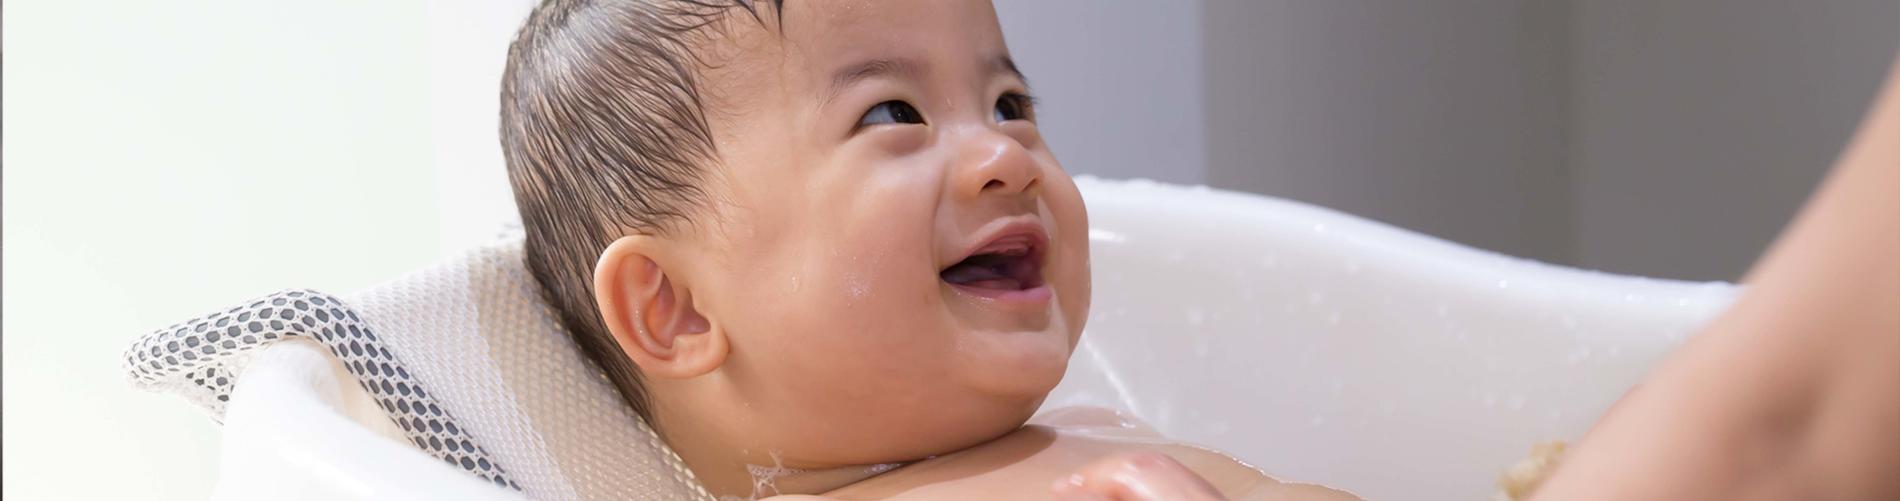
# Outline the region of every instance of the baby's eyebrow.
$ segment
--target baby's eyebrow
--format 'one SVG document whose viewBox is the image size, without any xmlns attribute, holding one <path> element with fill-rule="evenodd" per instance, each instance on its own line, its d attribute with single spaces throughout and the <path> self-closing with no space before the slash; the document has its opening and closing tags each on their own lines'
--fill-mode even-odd
<svg viewBox="0 0 1900 501">
<path fill-rule="evenodd" d="M 993 57 L 991 63 L 994 72 L 1005 73 L 1013 76 L 1021 82 L 1025 88 L 1030 87 L 1029 80 L 1018 68 L 1011 57 L 1006 54 Z"/>
<path fill-rule="evenodd" d="M 821 106 L 827 105 L 846 89 L 859 82 L 876 77 L 886 76 L 911 79 L 920 79 L 927 73 L 925 65 L 915 60 L 904 58 L 887 59 L 879 58 L 864 61 L 846 66 L 836 71 L 821 100 Z M 990 58 L 989 65 L 993 73 L 1000 73 L 1013 76 L 1022 82 L 1025 87 L 1030 86 L 1028 81 L 1007 53 Z"/>
<path fill-rule="evenodd" d="M 921 77 L 924 73 L 923 66 L 914 60 L 898 58 L 900 59 L 872 59 L 847 66 L 835 72 L 822 100 L 822 104 L 827 104 L 844 90 L 861 81 L 875 77 L 886 76 L 914 79 Z"/>
</svg>

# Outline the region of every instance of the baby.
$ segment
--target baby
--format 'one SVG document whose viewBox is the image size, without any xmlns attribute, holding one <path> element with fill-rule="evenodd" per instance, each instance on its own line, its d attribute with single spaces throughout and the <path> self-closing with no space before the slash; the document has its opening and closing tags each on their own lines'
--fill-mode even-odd
<svg viewBox="0 0 1900 501">
<path fill-rule="evenodd" d="M 533 11 L 511 48 L 502 93 L 502 139 L 511 181 L 527 232 L 526 263 L 580 346 L 605 369 L 631 406 L 651 423 L 711 492 L 726 498 L 818 494 L 834 498 L 1048 499 L 1052 494 L 1089 499 L 1350 498 L 1329 488 L 1277 482 L 1220 453 L 1169 442 L 1109 411 L 1081 409 L 1054 412 L 1025 427 L 1060 378 L 1083 329 L 1090 298 L 1088 220 L 1080 194 L 1040 136 L 1028 81 L 1009 55 L 990 3 L 972 0 L 620 0 L 548 0 Z"/>
</svg>

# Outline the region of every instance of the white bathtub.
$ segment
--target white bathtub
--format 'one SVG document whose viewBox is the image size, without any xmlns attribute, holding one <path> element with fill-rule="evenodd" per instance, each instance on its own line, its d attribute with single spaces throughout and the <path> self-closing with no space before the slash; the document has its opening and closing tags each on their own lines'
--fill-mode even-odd
<svg viewBox="0 0 1900 501">
<path fill-rule="evenodd" d="M 1124 408 L 1175 438 L 1223 449 L 1281 478 L 1325 483 L 1375 499 L 1466 500 L 1486 498 L 1498 473 L 1543 440 L 1574 438 L 1658 359 L 1735 297 L 1735 286 L 1616 276 L 1553 266 L 1480 251 L 1320 208 L 1266 197 L 1145 182 L 1082 179 L 1081 185 L 1091 213 L 1095 295 L 1089 326 L 1065 380 L 1045 406 L 1094 405 Z M 310 342 L 278 343 L 250 356 L 227 405 L 218 497 L 230 499 L 481 499 L 602 497 L 585 486 L 524 479 L 521 492 L 496 488 L 413 448 L 329 353 Z M 465 416 L 521 411 L 515 430 L 551 427 L 533 418 L 533 397 L 437 389 L 445 408 Z M 556 458 L 571 441 L 555 432 L 526 441 L 470 425 L 470 433 L 503 456 L 523 450 Z M 517 463 L 514 471 L 561 475 L 575 467 L 550 459 L 543 467 Z M 572 354 L 569 347 L 547 350 L 556 364 Z M 503 374 L 495 388 L 518 388 Z M 534 333 L 538 340 L 561 339 L 550 331 Z M 466 298 L 494 291 L 451 291 Z M 501 294 L 524 293 L 518 281 Z"/>
</svg>

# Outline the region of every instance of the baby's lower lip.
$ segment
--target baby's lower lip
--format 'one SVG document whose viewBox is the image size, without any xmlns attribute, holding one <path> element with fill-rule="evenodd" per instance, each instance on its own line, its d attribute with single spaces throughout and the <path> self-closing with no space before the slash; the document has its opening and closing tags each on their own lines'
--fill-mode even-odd
<svg viewBox="0 0 1900 501">
<path fill-rule="evenodd" d="M 1026 305 L 1044 304 L 1052 300 L 1053 292 L 1047 283 L 1024 289 L 983 288 L 957 284 L 948 284 L 952 288 L 963 294 L 969 295 L 983 300 L 997 302 Z"/>
</svg>

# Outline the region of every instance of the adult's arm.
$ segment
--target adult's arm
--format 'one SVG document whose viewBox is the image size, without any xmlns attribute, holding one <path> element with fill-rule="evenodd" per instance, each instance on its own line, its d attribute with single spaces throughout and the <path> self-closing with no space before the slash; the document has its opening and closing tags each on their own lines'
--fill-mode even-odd
<svg viewBox="0 0 1900 501">
<path fill-rule="evenodd" d="M 1748 289 L 1738 301 L 1655 370 L 1641 386 L 1592 429 L 1533 500 L 1760 499 L 1900 499 L 1900 60 L 1896 60 L 1884 87 L 1854 139 L 1818 191 L 1745 279 Z"/>
</svg>

